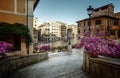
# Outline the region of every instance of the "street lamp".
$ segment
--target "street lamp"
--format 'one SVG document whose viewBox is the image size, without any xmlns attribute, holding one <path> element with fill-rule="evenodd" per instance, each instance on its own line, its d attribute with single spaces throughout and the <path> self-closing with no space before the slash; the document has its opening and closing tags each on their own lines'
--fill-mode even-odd
<svg viewBox="0 0 120 78">
<path fill-rule="evenodd" d="M 71 40 L 70 42 L 71 36 L 69 31 L 68 36 L 68 42 L 69 46 L 71 44 Z"/>
<path fill-rule="evenodd" d="M 90 4 L 88 9 L 87 7 L 87 11 L 89 16 L 89 20 L 88 24 L 89 28 L 89 32 L 92 30 L 90 29 L 91 23 L 91 17 L 93 9 L 91 5 Z"/>
</svg>

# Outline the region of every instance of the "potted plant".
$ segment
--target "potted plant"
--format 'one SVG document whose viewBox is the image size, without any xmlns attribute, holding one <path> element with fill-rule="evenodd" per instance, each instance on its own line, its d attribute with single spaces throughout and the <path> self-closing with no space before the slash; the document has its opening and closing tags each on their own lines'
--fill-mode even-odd
<svg viewBox="0 0 120 78">
<path fill-rule="evenodd" d="M 44 45 L 40 47 L 41 50 L 46 51 L 50 51 L 51 49 L 50 45 Z"/>
</svg>

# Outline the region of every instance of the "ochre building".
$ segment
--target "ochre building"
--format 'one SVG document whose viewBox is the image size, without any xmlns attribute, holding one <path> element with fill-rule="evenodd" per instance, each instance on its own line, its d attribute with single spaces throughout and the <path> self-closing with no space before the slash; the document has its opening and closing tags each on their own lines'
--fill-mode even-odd
<svg viewBox="0 0 120 78">
<path fill-rule="evenodd" d="M 91 30 L 91 34 L 93 34 L 99 31 L 104 31 L 105 33 L 109 33 L 111 34 L 111 38 L 113 39 L 117 39 L 118 38 L 117 33 L 120 28 L 120 12 L 118 13 L 114 13 L 114 6 L 111 2 L 111 4 L 108 4 L 94 9 L 92 13 L 91 20 L 91 27 L 90 25 Z M 78 38 L 81 38 L 81 34 L 82 36 L 84 32 L 89 30 L 88 29 L 89 18 L 84 18 L 86 19 L 83 19 L 79 21 L 77 21 L 78 31 Z"/>
<path fill-rule="evenodd" d="M 29 28 L 31 36 L 32 36 L 32 40 L 33 38 L 33 12 L 39 1 L 40 0 L 0 0 L 0 23 L 5 22 L 5 23 L 14 24 L 16 23 L 23 24 L 23 26 L 27 26 Z M 26 48 L 25 38 L 23 38 L 23 37 L 19 35 L 10 34 L 8 35 L 4 35 L 4 37 L 2 37 L 1 36 L 0 41 L 7 41 L 13 44 L 15 49 L 15 52 L 13 53 L 14 52 L 10 52 L 10 54 L 17 54 L 20 55 L 29 54 L 33 53 L 33 44 L 30 45 L 29 48 Z"/>
</svg>

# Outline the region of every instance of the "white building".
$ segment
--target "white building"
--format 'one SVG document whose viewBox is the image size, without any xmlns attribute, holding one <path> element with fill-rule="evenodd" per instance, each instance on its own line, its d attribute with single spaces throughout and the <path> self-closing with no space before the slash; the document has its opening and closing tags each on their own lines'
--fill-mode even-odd
<svg viewBox="0 0 120 78">
<path fill-rule="evenodd" d="M 52 22 L 45 22 L 38 28 L 41 30 L 41 34 L 43 38 L 44 41 L 49 42 L 59 40 L 59 36 L 58 31 L 59 28 L 57 24 Z"/>
<path fill-rule="evenodd" d="M 34 17 L 33 20 L 33 28 L 37 29 L 38 31 L 38 25 L 39 27 L 38 22 L 39 21 L 37 17 Z"/>
<path fill-rule="evenodd" d="M 68 25 L 67 28 L 67 32 L 68 34 L 68 30 L 71 30 L 72 34 L 71 32 L 72 36 L 73 34 L 72 38 L 76 38 L 77 36 L 77 26 L 72 24 L 73 25 Z"/>
<path fill-rule="evenodd" d="M 43 38 L 43 40 L 48 42 L 60 40 L 62 37 L 61 38 L 62 35 L 60 34 L 65 34 L 67 33 L 63 30 L 63 28 L 66 29 L 61 22 L 45 22 L 41 25 L 40 25 L 39 29 L 41 30 L 41 34 Z M 64 31 L 65 33 L 63 33 Z"/>
<path fill-rule="evenodd" d="M 33 34 L 34 32 L 34 37 L 33 42 L 34 44 L 38 43 L 38 18 L 34 17 L 33 20 L 33 25 L 34 31 Z"/>
</svg>

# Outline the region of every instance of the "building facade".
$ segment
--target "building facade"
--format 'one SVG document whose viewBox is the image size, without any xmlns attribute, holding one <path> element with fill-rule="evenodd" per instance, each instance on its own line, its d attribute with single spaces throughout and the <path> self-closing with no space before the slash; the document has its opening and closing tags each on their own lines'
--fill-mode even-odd
<svg viewBox="0 0 120 78">
<path fill-rule="evenodd" d="M 59 30 L 58 28 L 60 40 L 65 40 L 67 35 L 67 30 L 66 32 L 67 28 L 67 27 L 65 23 L 57 21 L 56 23 L 58 24 Z"/>
<path fill-rule="evenodd" d="M 34 41 L 33 39 L 34 44 L 38 43 L 38 25 L 39 27 L 38 22 L 38 18 L 34 17 L 33 19 L 33 23 L 34 33 Z"/>
<path fill-rule="evenodd" d="M 114 34 L 114 37 L 111 39 L 115 39 L 118 38 L 116 32 L 117 34 L 118 29 L 120 29 L 120 25 L 119 20 L 120 22 L 119 15 L 117 12 L 115 15 L 114 10 L 114 5 L 112 4 L 107 4 L 109 5 L 105 5 L 101 7 L 99 7 L 93 10 L 92 16 L 91 19 L 91 28 L 90 26 L 91 30 L 91 34 L 93 34 L 99 31 L 105 31 L 103 32 L 108 33 L 112 35 L 111 38 Z M 81 34 L 82 36 L 84 32 L 89 30 L 88 29 L 89 18 L 84 19 L 79 21 L 77 21 L 78 26 L 77 24 L 78 28 L 78 38 L 81 38 Z"/>
<path fill-rule="evenodd" d="M 78 31 L 77 33 L 77 26 L 72 24 L 70 25 L 68 25 L 67 28 L 67 33 L 68 35 L 69 31 L 71 31 L 72 37 L 72 38 L 76 39 Z"/>
<path fill-rule="evenodd" d="M 60 25 L 60 38 L 61 40 L 65 40 L 67 34 L 66 30 L 66 26 L 64 25 Z"/>
<path fill-rule="evenodd" d="M 66 34 L 66 27 L 64 23 L 60 22 L 44 22 L 43 24 L 39 26 L 39 30 L 41 31 L 41 36 L 40 36 L 43 41 L 50 42 L 60 40 L 65 38 Z"/>
<path fill-rule="evenodd" d="M 34 0 L 10 0 L 4 1 L 6 0 L 0 0 L 0 22 L 3 22 L 11 24 L 17 23 L 22 24 L 26 26 L 28 26 L 28 27 L 30 31 L 30 35 L 31 34 L 33 40 L 33 11 L 37 5 L 37 2 L 39 2 L 39 0 L 38 1 Z M 17 46 L 19 47 L 19 51 L 18 49 L 16 53 L 15 51 L 16 55 L 17 53 L 22 54 L 28 54 L 33 53 L 33 44 L 31 44 L 27 50 L 25 40 L 23 37 L 16 35 L 18 36 L 14 35 L 10 35 L 10 42 L 13 43 L 14 46 L 18 45 Z M 8 37 L 7 35 L 6 37 Z"/>
<path fill-rule="evenodd" d="M 115 17 L 119 19 L 120 19 L 120 12 L 116 12 L 118 13 L 115 13 Z"/>
</svg>

